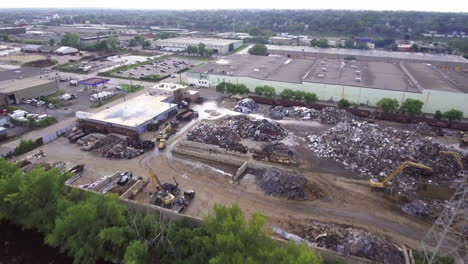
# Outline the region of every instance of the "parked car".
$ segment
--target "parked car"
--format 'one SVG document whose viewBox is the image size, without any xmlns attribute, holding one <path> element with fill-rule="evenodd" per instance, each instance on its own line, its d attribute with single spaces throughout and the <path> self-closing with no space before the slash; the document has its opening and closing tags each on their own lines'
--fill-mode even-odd
<svg viewBox="0 0 468 264">
<path fill-rule="evenodd" d="M 132 173 L 130 172 L 122 172 L 120 175 L 120 177 L 118 181 L 117 182 L 118 185 L 125 185 L 132 177 Z"/>
<path fill-rule="evenodd" d="M 122 90 L 124 89 L 120 86 L 118 85 L 114 87 L 116 88 L 114 89 L 118 90 Z"/>
<path fill-rule="evenodd" d="M 74 86 L 78 85 L 78 81 L 76 80 L 70 80 L 69 83 L 69 85 L 76 85 Z"/>
<path fill-rule="evenodd" d="M 46 103 L 43 101 L 38 101 L 36 104 L 37 107 L 41 107 L 45 105 Z"/>
</svg>

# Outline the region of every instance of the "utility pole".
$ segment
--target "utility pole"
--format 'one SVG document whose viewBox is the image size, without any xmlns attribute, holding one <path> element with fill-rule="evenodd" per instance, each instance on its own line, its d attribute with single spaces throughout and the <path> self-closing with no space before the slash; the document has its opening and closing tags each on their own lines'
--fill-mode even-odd
<svg viewBox="0 0 468 264">
<path fill-rule="evenodd" d="M 428 232 L 422 242 L 422 247 L 424 251 L 424 263 L 431 264 L 441 263 L 437 257 L 447 256 L 451 256 L 455 258 L 455 263 L 462 263 L 458 261 L 463 261 L 463 263 L 468 263 L 468 243 L 467 239 L 468 221 L 468 174 L 464 174 L 462 170 L 462 182 L 457 184 L 458 188 Z"/>
</svg>

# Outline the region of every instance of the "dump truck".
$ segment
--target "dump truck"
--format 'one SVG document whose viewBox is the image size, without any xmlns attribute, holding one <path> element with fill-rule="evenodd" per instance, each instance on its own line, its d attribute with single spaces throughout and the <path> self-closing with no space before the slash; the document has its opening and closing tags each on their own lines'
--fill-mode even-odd
<svg viewBox="0 0 468 264">
<path fill-rule="evenodd" d="M 182 121 L 190 121 L 195 118 L 198 118 L 198 112 L 192 109 L 187 109 L 183 111 L 176 116 L 176 119 Z"/>
</svg>

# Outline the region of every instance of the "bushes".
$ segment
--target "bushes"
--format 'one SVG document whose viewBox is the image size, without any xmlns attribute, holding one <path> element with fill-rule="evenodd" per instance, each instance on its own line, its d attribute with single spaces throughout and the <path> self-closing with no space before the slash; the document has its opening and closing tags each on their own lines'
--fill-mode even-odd
<svg viewBox="0 0 468 264">
<path fill-rule="evenodd" d="M 269 86 L 265 85 L 266 86 L 257 86 L 255 89 L 255 94 L 260 95 L 258 96 L 263 96 L 267 97 L 272 98 L 276 96 L 276 92 L 274 87 Z"/>
<path fill-rule="evenodd" d="M 16 156 L 23 154 L 32 150 L 42 145 L 42 140 L 38 140 L 34 141 L 29 139 L 25 140 L 21 139 L 20 142 L 20 143 L 15 149 L 13 153 Z"/>
<path fill-rule="evenodd" d="M 381 111 L 389 113 L 393 113 L 397 111 L 399 106 L 399 104 L 398 100 L 389 98 L 382 98 L 376 105 L 378 110 Z"/>
<path fill-rule="evenodd" d="M 424 103 L 422 101 L 415 99 L 407 98 L 402 104 L 399 111 L 404 114 L 411 116 L 418 116 L 422 114 L 422 108 Z"/>
<path fill-rule="evenodd" d="M 243 84 L 234 84 L 226 82 L 220 82 L 216 87 L 216 91 L 223 93 L 234 94 L 246 94 L 250 93 L 250 90 Z"/>
<path fill-rule="evenodd" d="M 40 127 L 46 127 L 53 124 L 57 122 L 57 121 L 56 117 L 52 116 L 49 116 L 44 119 L 37 122 L 37 126 Z"/>
<path fill-rule="evenodd" d="M 342 99 L 338 101 L 337 104 L 338 108 L 345 109 L 343 108 L 348 108 L 352 105 L 351 104 L 348 100 L 344 99 Z"/>
</svg>

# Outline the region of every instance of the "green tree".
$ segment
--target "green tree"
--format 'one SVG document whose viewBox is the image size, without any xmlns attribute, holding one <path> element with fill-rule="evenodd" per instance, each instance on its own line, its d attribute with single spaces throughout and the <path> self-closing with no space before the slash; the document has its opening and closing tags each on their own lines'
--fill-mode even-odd
<svg viewBox="0 0 468 264">
<path fill-rule="evenodd" d="M 62 212 L 56 219 L 54 228 L 51 233 L 47 235 L 46 242 L 53 246 L 61 246 L 64 251 L 74 258 L 74 263 L 91 264 L 102 258 L 107 260 L 122 259 L 128 242 L 128 220 L 126 216 L 125 210 L 119 201 L 117 195 L 113 194 L 105 195 L 89 194 L 86 199 L 71 206 Z"/>
<path fill-rule="evenodd" d="M 136 264 L 147 263 L 148 261 L 148 256 L 146 250 L 146 246 L 143 241 L 139 240 L 133 240 L 127 247 L 125 251 L 124 259 L 124 263 L 127 264 Z"/>
<path fill-rule="evenodd" d="M 248 32 L 250 36 L 258 36 L 262 35 L 261 29 L 260 31 L 258 28 L 254 27 L 255 28 L 251 28 Z"/>
<path fill-rule="evenodd" d="M 295 90 L 293 99 L 297 101 L 301 101 L 303 100 L 305 96 L 305 92 L 303 91 L 296 91 Z"/>
<path fill-rule="evenodd" d="M 56 44 L 54 39 L 52 38 L 50 39 L 49 40 L 49 44 L 50 46 L 54 46 Z"/>
<path fill-rule="evenodd" d="M 291 100 L 293 97 L 294 99 L 295 93 L 296 95 L 295 91 L 294 91 L 290 89 L 285 89 L 280 93 L 280 97 L 285 100 Z"/>
<path fill-rule="evenodd" d="M 161 32 L 159 35 L 160 39 L 162 39 L 175 38 L 176 36 L 176 34 L 168 32 Z"/>
<path fill-rule="evenodd" d="M 267 47 L 263 44 L 256 44 L 248 50 L 248 53 L 251 55 L 266 56 L 267 54 Z"/>
<path fill-rule="evenodd" d="M 328 40 L 324 38 L 320 39 L 318 42 L 317 40 L 316 46 L 318 47 L 325 48 L 329 47 L 328 42 Z"/>
<path fill-rule="evenodd" d="M 1 36 L 2 40 L 2 41 L 7 42 L 11 41 L 10 40 L 10 39 L 8 34 L 5 34 Z"/>
<path fill-rule="evenodd" d="M 349 108 L 351 105 L 351 103 L 346 99 L 342 99 L 337 102 L 338 108 L 345 109 L 345 108 Z"/>
<path fill-rule="evenodd" d="M 65 33 L 62 39 L 61 44 L 64 46 L 68 46 L 78 48 L 80 45 L 80 35 L 76 33 Z"/>
<path fill-rule="evenodd" d="M 119 43 L 117 39 L 113 37 L 114 38 L 108 38 L 110 39 L 106 40 L 106 50 L 110 52 L 116 52 L 118 50 L 119 44 Z"/>
<path fill-rule="evenodd" d="M 135 39 L 131 39 L 129 42 L 128 46 L 130 47 L 134 47 L 138 46 L 138 41 Z"/>
<path fill-rule="evenodd" d="M 267 218 L 255 212 L 246 224 L 241 209 L 236 205 L 229 207 L 219 205 L 215 205 L 214 209 L 215 213 L 204 218 L 204 227 L 209 238 L 206 241 L 207 248 L 212 252 L 212 256 L 209 262 L 211 264 L 232 264 L 239 263 L 252 264 L 261 263 L 314 264 L 322 263 L 321 257 L 304 245 L 298 245 L 291 242 L 284 247 L 279 247 L 279 242 L 274 241 L 264 227 Z"/>
<path fill-rule="evenodd" d="M 397 111 L 399 107 L 399 104 L 398 100 L 389 98 L 383 98 L 375 105 L 377 106 L 377 110 L 380 111 L 384 112 L 393 113 Z"/>
<path fill-rule="evenodd" d="M 200 56 L 205 56 L 207 51 L 206 49 L 206 45 L 205 44 L 200 42 L 198 45 L 197 49 Z"/>
<path fill-rule="evenodd" d="M 400 107 L 400 112 L 404 114 L 406 114 L 410 116 L 417 116 L 421 114 L 422 114 L 422 108 L 424 103 L 422 101 L 415 99 L 413 99 L 409 98 L 405 100 Z"/>
<path fill-rule="evenodd" d="M 315 93 L 307 92 L 304 95 L 304 99 L 307 104 L 311 104 L 315 103 L 318 99 L 316 94 Z"/>
<path fill-rule="evenodd" d="M 255 93 L 260 96 L 263 96 L 272 98 L 276 96 L 276 93 L 275 88 L 274 88 L 270 86 L 264 85 L 266 86 L 257 86 L 255 89 Z"/>
<path fill-rule="evenodd" d="M 443 113 L 442 117 L 446 119 L 450 122 L 457 120 L 461 120 L 463 118 L 464 114 L 463 112 L 455 109 L 452 109 Z"/>
<path fill-rule="evenodd" d="M 443 116 L 442 117 L 442 112 L 439 110 L 437 110 L 434 115 L 434 119 L 439 120 L 441 120 Z"/>
<path fill-rule="evenodd" d="M 345 42 L 344 47 L 347 48 L 353 48 L 355 47 L 355 43 L 354 40 L 350 39 L 346 39 Z"/>
<path fill-rule="evenodd" d="M 138 44 L 139 45 L 143 46 L 143 45 L 145 41 L 146 40 L 144 36 L 140 35 L 136 35 L 134 38 L 135 40 Z"/>
<path fill-rule="evenodd" d="M 221 93 L 225 93 L 227 89 L 227 84 L 226 82 L 223 82 L 219 83 L 216 87 L 216 91 Z"/>
</svg>

